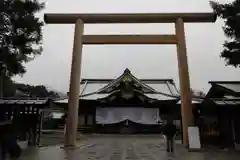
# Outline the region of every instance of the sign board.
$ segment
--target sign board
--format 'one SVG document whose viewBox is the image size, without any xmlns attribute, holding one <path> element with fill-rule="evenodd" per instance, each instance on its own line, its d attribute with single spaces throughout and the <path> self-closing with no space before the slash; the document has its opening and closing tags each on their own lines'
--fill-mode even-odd
<svg viewBox="0 0 240 160">
<path fill-rule="evenodd" d="M 200 149 L 201 147 L 199 132 L 199 128 L 195 126 L 189 126 L 188 128 L 188 132 L 189 148 L 192 149 Z"/>
</svg>

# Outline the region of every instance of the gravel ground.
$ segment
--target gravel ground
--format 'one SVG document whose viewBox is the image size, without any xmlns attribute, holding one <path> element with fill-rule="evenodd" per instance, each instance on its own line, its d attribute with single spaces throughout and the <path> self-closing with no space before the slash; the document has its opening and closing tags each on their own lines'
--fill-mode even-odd
<svg viewBox="0 0 240 160">
<path fill-rule="evenodd" d="M 240 160 L 240 153 L 233 151 L 216 151 L 211 150 L 203 152 L 189 152 L 185 149 L 183 147 L 179 141 L 176 142 L 175 147 L 175 154 L 167 154 L 165 150 L 165 143 L 164 139 L 159 136 L 143 135 L 145 136 L 135 135 L 137 136 L 131 135 L 132 136 L 124 135 L 120 136 L 114 135 L 95 135 L 84 139 L 78 143 L 78 148 L 74 150 L 66 150 L 59 148 L 63 145 L 58 145 L 46 147 L 36 148 L 30 148 L 24 152 L 20 160 L 49 160 L 54 159 L 59 160 L 63 160 L 67 159 L 72 160 L 80 160 L 78 159 L 87 160 L 165 160 L 169 159 L 184 160 L 225 160 L 229 159 L 234 160 Z"/>
</svg>

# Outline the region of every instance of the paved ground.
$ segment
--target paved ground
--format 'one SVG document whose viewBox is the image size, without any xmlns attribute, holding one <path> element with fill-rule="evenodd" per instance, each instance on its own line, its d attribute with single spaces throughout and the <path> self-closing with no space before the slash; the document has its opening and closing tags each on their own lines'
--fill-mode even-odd
<svg viewBox="0 0 240 160">
<path fill-rule="evenodd" d="M 65 151 L 58 146 L 45 147 L 37 149 L 31 149 L 25 152 L 20 159 L 21 160 L 62 160 L 66 159 L 73 160 L 165 160 L 169 159 L 186 160 L 225 160 L 229 159 L 234 160 L 240 160 L 240 153 L 233 151 L 219 151 L 197 152 L 189 152 L 183 148 L 181 144 L 176 143 L 176 152 L 172 155 L 168 155 L 165 150 L 165 144 L 164 139 L 157 136 L 150 136 L 144 135 L 146 136 L 94 136 L 87 139 L 83 140 L 79 144 L 79 148 L 75 150 Z"/>
</svg>

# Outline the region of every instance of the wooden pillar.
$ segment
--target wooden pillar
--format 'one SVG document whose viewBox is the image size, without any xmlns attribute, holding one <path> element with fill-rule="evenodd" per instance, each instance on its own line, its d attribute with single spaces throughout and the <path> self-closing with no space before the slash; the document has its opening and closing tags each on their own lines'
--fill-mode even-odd
<svg viewBox="0 0 240 160">
<path fill-rule="evenodd" d="M 84 114 L 84 126 L 88 125 L 88 113 L 84 113 L 83 116 Z"/>
<path fill-rule="evenodd" d="M 180 114 L 180 126 L 181 138 L 181 142 L 183 145 L 183 129 L 182 116 Z"/>
<path fill-rule="evenodd" d="M 75 27 L 74 39 L 73 46 L 72 60 L 71 71 L 70 81 L 69 94 L 68 108 L 67 121 L 65 139 L 65 147 L 75 147 L 76 145 L 76 139 L 78 120 L 78 111 L 80 87 L 80 75 L 81 69 L 82 49 L 82 38 L 84 27 L 83 21 L 79 18 L 76 22 Z"/>
<path fill-rule="evenodd" d="M 39 109 L 37 105 L 35 103 L 32 107 L 32 117 L 34 121 L 34 125 L 32 126 L 33 130 L 33 145 L 35 146 L 37 142 L 37 136 L 38 132 L 37 134 L 38 119 L 38 114 L 37 113 Z"/>
<path fill-rule="evenodd" d="M 42 131 L 43 121 L 44 115 L 44 111 L 43 110 L 39 110 L 38 112 L 39 118 L 38 134 L 37 145 L 39 145 L 41 140 Z"/>
<path fill-rule="evenodd" d="M 183 129 L 183 143 L 185 147 L 188 147 L 188 132 L 187 132 L 189 124 L 191 124 L 192 114 L 191 109 L 191 99 L 190 84 L 188 68 L 187 55 L 186 44 L 185 40 L 184 27 L 184 23 L 182 19 L 180 18 L 178 18 L 175 24 L 176 33 L 177 41 L 177 55 L 178 59 L 179 79 L 180 84 L 181 104 L 181 110 Z"/>
</svg>

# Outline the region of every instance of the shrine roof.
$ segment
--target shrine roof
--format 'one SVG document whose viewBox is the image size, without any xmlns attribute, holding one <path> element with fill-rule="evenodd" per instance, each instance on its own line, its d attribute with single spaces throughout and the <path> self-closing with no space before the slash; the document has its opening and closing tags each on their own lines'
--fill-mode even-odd
<svg viewBox="0 0 240 160">
<path fill-rule="evenodd" d="M 211 87 L 206 96 L 204 100 L 206 102 L 212 102 L 217 105 L 239 105 L 240 103 L 240 81 L 210 81 Z"/>
<path fill-rule="evenodd" d="M 134 83 L 134 85 L 140 88 L 141 92 L 142 93 L 147 97 L 151 99 L 161 100 L 165 100 L 178 99 L 179 97 L 179 93 L 172 79 L 139 79 L 134 76 L 130 71 L 129 69 L 125 69 L 124 73 L 120 76 L 115 79 L 82 79 L 80 85 L 80 99 L 91 100 L 96 100 L 101 99 L 107 97 L 122 83 L 128 81 Z M 67 103 L 68 99 L 62 99 L 64 100 L 57 101 L 57 103 Z"/>
<path fill-rule="evenodd" d="M 212 81 L 208 82 L 213 86 L 214 85 L 216 85 L 232 91 L 235 92 L 240 93 L 240 81 Z"/>
<path fill-rule="evenodd" d="M 109 93 L 113 91 L 114 87 L 118 86 L 121 82 L 132 82 L 138 86 L 142 88 L 143 93 L 150 93 L 148 94 L 155 93 L 162 93 L 170 95 L 179 95 L 179 93 L 172 79 L 139 79 L 134 76 L 130 71 L 129 69 L 125 69 L 124 73 L 122 75 L 115 79 L 82 79 L 80 86 L 81 90 L 81 95 L 85 95 L 93 92 L 102 93 Z"/>
<path fill-rule="evenodd" d="M 37 104 L 41 105 L 42 104 L 46 104 L 48 103 L 48 99 L 0 99 L 0 104 L 23 104 L 30 105 L 34 104 L 38 105 Z"/>
<path fill-rule="evenodd" d="M 210 81 L 211 87 L 208 92 L 205 98 L 224 98 L 224 96 L 231 96 L 240 97 L 240 81 Z"/>
</svg>

